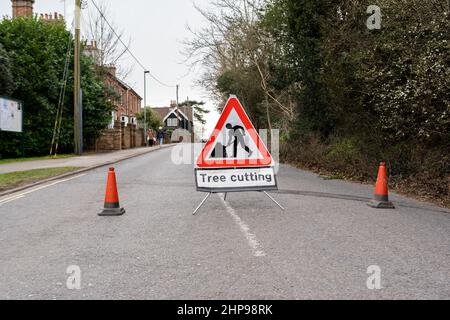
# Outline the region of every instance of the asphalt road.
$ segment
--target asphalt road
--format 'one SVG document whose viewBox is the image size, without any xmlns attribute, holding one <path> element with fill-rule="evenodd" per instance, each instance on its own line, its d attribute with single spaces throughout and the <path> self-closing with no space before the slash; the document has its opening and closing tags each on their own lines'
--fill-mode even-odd
<svg viewBox="0 0 450 320">
<path fill-rule="evenodd" d="M 218 195 L 213 195 L 195 217 L 191 213 L 205 195 L 195 191 L 193 167 L 188 165 L 177 166 L 170 161 L 171 149 L 163 149 L 116 165 L 121 202 L 127 211 L 123 217 L 97 217 L 103 203 L 107 168 L 97 169 L 79 177 L 0 199 L 0 299 L 450 299 L 450 211 L 395 195 L 390 196 L 399 208 L 395 210 L 376 210 L 365 205 L 373 191 L 373 187 L 341 181 L 327 181 L 313 174 L 282 165 L 279 174 L 280 193 L 273 194 L 287 209 L 283 213 L 261 193 L 230 194 L 226 202 Z M 81 271 L 81 290 L 68 290 L 66 269 L 72 265 L 79 266 Z M 381 269 L 381 290 L 367 289 L 367 268 L 373 264 Z"/>
</svg>

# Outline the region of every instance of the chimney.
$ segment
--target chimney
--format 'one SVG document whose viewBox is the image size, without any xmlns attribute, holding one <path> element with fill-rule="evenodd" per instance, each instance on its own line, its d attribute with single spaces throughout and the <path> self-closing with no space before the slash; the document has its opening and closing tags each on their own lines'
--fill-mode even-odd
<svg viewBox="0 0 450 320">
<path fill-rule="evenodd" d="M 32 16 L 33 14 L 33 5 L 35 1 L 36 0 L 11 0 L 12 4 L 13 18 L 24 17 Z"/>
<path fill-rule="evenodd" d="M 114 65 L 107 65 L 109 66 L 105 66 L 107 72 L 111 74 L 112 76 L 116 77 L 116 66 Z"/>
</svg>

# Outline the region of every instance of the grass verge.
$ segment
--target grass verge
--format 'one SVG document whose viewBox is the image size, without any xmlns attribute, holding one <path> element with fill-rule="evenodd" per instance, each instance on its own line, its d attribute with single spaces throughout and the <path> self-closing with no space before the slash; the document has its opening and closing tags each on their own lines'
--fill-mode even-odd
<svg viewBox="0 0 450 320">
<path fill-rule="evenodd" d="M 350 140 L 339 141 L 338 137 L 334 142 L 324 142 L 317 138 L 312 137 L 307 141 L 300 141 L 296 143 L 283 143 L 280 147 L 280 157 L 282 162 L 287 163 L 299 168 L 312 171 L 319 175 L 326 180 L 332 180 L 339 179 L 353 181 L 375 185 L 380 162 L 386 161 L 389 178 L 389 189 L 403 195 L 422 201 L 431 202 L 441 207 L 450 208 L 450 154 L 442 149 L 434 149 L 418 144 L 413 148 L 411 144 L 375 147 L 367 144 L 363 144 Z"/>
<path fill-rule="evenodd" d="M 24 162 L 42 160 L 47 160 L 62 159 L 74 157 L 76 155 L 71 154 L 67 154 L 65 155 L 50 156 L 36 157 L 23 158 L 5 159 L 0 159 L 0 165 L 3 164 L 5 164 L 17 162 Z"/>
<path fill-rule="evenodd" d="M 75 171 L 81 168 L 76 167 L 62 167 L 60 168 L 56 168 L 38 169 L 26 171 L 14 172 L 10 173 L 0 174 L 0 191 L 4 191 L 36 182 L 57 176 L 66 173 Z"/>
</svg>

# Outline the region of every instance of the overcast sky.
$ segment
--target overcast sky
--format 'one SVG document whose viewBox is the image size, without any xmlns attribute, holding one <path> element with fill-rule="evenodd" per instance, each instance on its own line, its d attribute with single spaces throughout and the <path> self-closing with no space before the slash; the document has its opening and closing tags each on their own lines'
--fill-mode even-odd
<svg viewBox="0 0 450 320">
<path fill-rule="evenodd" d="M 147 68 L 161 81 L 170 85 L 180 84 L 179 98 L 181 102 L 187 98 L 206 101 L 207 107 L 212 110 L 214 109 L 212 102 L 208 97 L 208 93 L 201 88 L 195 87 L 195 81 L 199 76 L 199 69 L 188 75 L 189 67 L 182 63 L 184 59 L 182 54 L 183 48 L 182 40 L 191 36 L 185 25 L 195 28 L 201 27 L 205 22 L 194 7 L 193 2 L 201 7 L 208 7 L 208 0 L 130 0 L 126 1 L 120 0 L 95 0 L 97 4 L 103 1 L 109 4 L 110 12 L 110 20 L 116 25 L 118 29 L 124 31 L 125 38 L 131 37 L 131 50 L 142 63 Z M 152 79 L 148 78 L 147 105 L 156 106 L 168 106 L 170 101 L 176 98 L 176 89 L 162 86 Z M 128 65 L 134 65 L 133 71 L 127 79 L 128 83 L 134 87 L 136 91 L 143 96 L 143 70 L 128 56 L 121 62 Z M 43 13 L 58 12 L 64 15 L 64 0 L 35 0 L 34 13 Z M 0 0 L 0 16 L 12 15 L 11 0 Z M 74 0 L 66 0 L 66 20 L 72 22 L 74 4 Z M 214 126 L 218 116 L 217 112 L 212 112 L 208 117 L 207 131 L 211 131 Z M 88 8 L 83 10 L 84 22 L 88 18 L 87 10 L 95 10 L 90 0 L 88 0 Z"/>
</svg>

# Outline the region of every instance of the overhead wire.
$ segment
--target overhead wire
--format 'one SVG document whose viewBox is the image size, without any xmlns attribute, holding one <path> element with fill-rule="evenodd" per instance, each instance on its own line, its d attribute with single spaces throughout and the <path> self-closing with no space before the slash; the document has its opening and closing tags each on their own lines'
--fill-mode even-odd
<svg viewBox="0 0 450 320">
<path fill-rule="evenodd" d="M 170 88 L 176 88 L 176 85 L 170 85 L 160 80 L 149 71 L 149 69 L 144 66 L 144 65 L 136 56 L 131 50 L 128 45 L 127 46 L 121 37 L 116 31 L 112 25 L 105 16 L 104 14 L 95 1 L 96 0 L 91 0 L 92 3 L 96 9 L 99 13 L 101 17 L 106 23 L 122 45 L 123 45 L 125 49 L 136 62 L 143 70 L 148 72 L 149 76 L 162 86 L 164 86 Z"/>
</svg>

